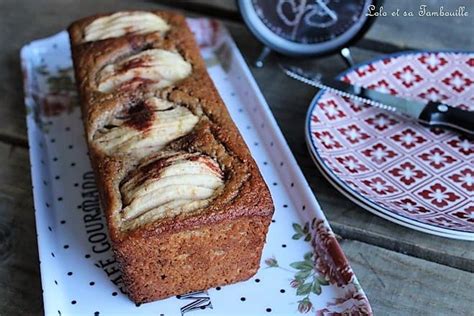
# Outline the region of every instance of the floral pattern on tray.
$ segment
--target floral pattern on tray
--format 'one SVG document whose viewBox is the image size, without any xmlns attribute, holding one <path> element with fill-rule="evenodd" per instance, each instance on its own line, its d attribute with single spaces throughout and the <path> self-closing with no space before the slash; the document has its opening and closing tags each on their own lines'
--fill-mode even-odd
<svg viewBox="0 0 474 316">
<path fill-rule="evenodd" d="M 344 288 L 344 294 L 340 297 L 333 300 L 324 308 L 316 310 L 316 315 L 369 315 L 371 311 L 366 297 L 360 293 L 361 288 L 356 279 L 354 274 L 341 250 L 334 234 L 323 221 L 313 217 L 310 231 L 310 222 L 306 222 L 303 226 L 294 222 L 292 226 L 296 233 L 291 237 L 296 240 L 303 240 L 312 244 L 313 250 L 304 254 L 300 261 L 295 261 L 289 264 L 289 267 L 280 266 L 279 262 L 274 256 L 266 259 L 265 262 L 268 268 L 276 268 L 293 275 L 288 284 L 296 291 L 295 294 L 298 298 L 298 311 L 301 313 L 307 313 L 314 310 L 312 300 L 317 296 L 321 294 L 323 287 L 333 284 Z"/>
</svg>

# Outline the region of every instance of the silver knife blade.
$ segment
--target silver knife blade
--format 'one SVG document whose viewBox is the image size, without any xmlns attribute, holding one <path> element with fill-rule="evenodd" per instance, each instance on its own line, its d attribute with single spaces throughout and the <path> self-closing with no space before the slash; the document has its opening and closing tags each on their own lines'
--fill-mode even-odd
<svg viewBox="0 0 474 316">
<path fill-rule="evenodd" d="M 426 103 L 405 99 L 371 89 L 368 89 L 357 85 L 353 85 L 345 82 L 319 76 L 311 76 L 299 69 L 292 67 L 281 66 L 286 75 L 294 79 L 321 89 L 326 89 L 328 91 L 347 98 L 386 110 L 396 112 L 402 114 L 418 119 L 421 113 L 426 106 Z"/>
</svg>

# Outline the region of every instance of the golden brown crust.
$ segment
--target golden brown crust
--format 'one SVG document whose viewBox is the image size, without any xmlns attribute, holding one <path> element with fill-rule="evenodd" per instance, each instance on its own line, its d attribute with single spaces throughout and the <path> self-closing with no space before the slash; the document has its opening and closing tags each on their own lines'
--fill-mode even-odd
<svg viewBox="0 0 474 316">
<path fill-rule="evenodd" d="M 137 302 L 142 302 L 191 291 L 234 282 L 250 277 L 256 271 L 267 228 L 273 212 L 273 205 L 270 194 L 246 145 L 239 133 L 208 74 L 198 48 L 184 18 L 177 14 L 159 11 L 153 12 L 163 18 L 172 28 L 165 34 L 153 33 L 142 35 L 132 35 L 91 42 L 82 43 L 83 29 L 101 14 L 74 22 L 69 29 L 77 83 L 80 94 L 84 122 L 90 155 L 115 252 L 122 264 L 124 276 L 128 281 L 131 298 Z M 119 186 L 130 171 L 136 169 L 140 162 L 127 155 L 107 155 L 94 143 L 94 133 L 105 124 L 108 118 L 120 112 L 135 100 L 143 98 L 149 91 L 143 86 L 106 93 L 98 92 L 95 80 L 96 73 L 107 64 L 145 49 L 158 48 L 178 51 L 192 66 L 192 74 L 175 84 L 159 91 L 158 96 L 172 102 L 186 106 L 194 113 L 200 113 L 200 119 L 193 131 L 169 144 L 167 150 L 198 152 L 209 156 L 217 161 L 225 175 L 225 188 L 205 209 L 158 220 L 130 230 L 122 229 L 120 213 L 123 207 Z M 225 277 L 217 276 L 171 285 L 173 278 L 178 278 L 179 270 L 169 268 L 170 279 L 165 283 L 156 278 L 155 271 L 166 269 L 157 263 L 141 261 L 143 257 L 152 260 L 165 256 L 167 247 L 171 251 L 167 260 L 175 260 L 170 256 L 179 256 L 176 240 L 187 239 L 198 248 L 207 246 L 211 252 L 222 245 L 215 237 L 219 235 L 219 228 L 231 226 L 231 231 L 243 237 L 229 239 L 225 246 L 229 254 L 222 263 L 230 269 Z M 192 253 L 193 261 L 185 261 L 196 268 L 203 263 L 199 254 Z M 154 249 L 165 249 L 151 257 L 143 254 Z M 144 281 L 140 274 L 142 268 L 150 277 Z M 238 274 L 233 269 L 238 269 L 233 262 L 239 262 L 243 265 Z M 206 268 L 213 271 L 212 261 L 205 261 L 210 265 Z M 160 283 L 167 286 L 159 291 Z M 243 259 L 233 258 L 240 254 Z"/>
<path fill-rule="evenodd" d="M 229 284 L 248 279 L 256 273 L 259 266 L 261 252 L 265 239 L 270 218 L 266 217 L 252 216 L 254 217 L 243 217 L 233 220 L 225 220 L 212 225 L 205 226 L 198 229 L 186 230 L 176 233 L 154 234 L 148 237 L 146 244 L 139 239 L 129 239 L 115 251 L 117 259 L 121 264 L 125 284 L 129 290 L 129 295 L 134 302 L 146 302 L 167 297 Z"/>
</svg>

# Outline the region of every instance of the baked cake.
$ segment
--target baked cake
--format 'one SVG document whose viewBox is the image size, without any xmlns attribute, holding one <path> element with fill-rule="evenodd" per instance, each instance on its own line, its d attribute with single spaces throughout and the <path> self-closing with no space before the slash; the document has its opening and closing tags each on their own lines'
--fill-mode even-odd
<svg viewBox="0 0 474 316">
<path fill-rule="evenodd" d="M 274 208 L 268 188 L 209 76 L 199 50 L 183 16 L 167 12 L 127 11 L 84 18 L 72 24 L 69 29 L 77 85 L 80 94 L 83 117 L 91 163 L 95 174 L 114 252 L 119 263 L 129 296 L 134 302 L 141 303 L 245 280 L 255 274 L 258 268 L 266 234 Z"/>
</svg>

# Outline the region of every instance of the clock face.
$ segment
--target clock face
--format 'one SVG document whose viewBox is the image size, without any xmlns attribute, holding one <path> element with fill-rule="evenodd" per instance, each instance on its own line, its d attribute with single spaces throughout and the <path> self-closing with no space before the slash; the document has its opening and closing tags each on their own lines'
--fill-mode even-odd
<svg viewBox="0 0 474 316">
<path fill-rule="evenodd" d="M 320 43 L 329 41 L 345 33 L 355 26 L 359 20 L 364 19 L 369 0 L 279 0 L 275 1 L 263 0 L 252 0 L 253 9 L 258 17 L 269 30 L 278 36 L 295 43 L 308 44 Z"/>
</svg>

